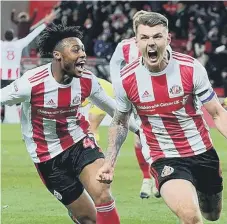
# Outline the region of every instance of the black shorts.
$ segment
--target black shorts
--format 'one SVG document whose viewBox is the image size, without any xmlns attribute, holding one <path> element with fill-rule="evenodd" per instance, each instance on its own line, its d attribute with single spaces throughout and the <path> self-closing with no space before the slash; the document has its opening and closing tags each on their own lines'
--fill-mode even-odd
<svg viewBox="0 0 227 224">
<path fill-rule="evenodd" d="M 60 201 L 65 205 L 68 205 L 80 197 L 84 189 L 82 184 L 79 179 L 79 176 L 84 167 L 92 163 L 96 160 L 100 158 L 104 158 L 104 155 L 101 150 L 96 144 L 93 139 L 88 136 L 83 139 L 60 154 L 48 161 L 41 163 L 37 163 L 35 164 L 39 174 L 43 182 L 51 193 Z"/>
<path fill-rule="evenodd" d="M 213 148 L 203 153 L 192 157 L 176 158 L 163 158 L 156 161 L 151 165 L 151 172 L 156 181 L 156 185 L 160 191 L 162 185 L 169 180 L 174 179 L 182 179 L 190 181 L 195 187 L 199 191 L 205 194 L 212 195 L 221 192 L 223 189 L 223 181 L 222 179 L 219 158 L 215 150 Z"/>
</svg>

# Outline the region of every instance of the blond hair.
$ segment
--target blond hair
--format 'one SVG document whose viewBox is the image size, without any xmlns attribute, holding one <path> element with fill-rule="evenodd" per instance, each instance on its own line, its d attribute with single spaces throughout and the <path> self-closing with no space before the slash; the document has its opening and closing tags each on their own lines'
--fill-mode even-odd
<svg viewBox="0 0 227 224">
<path fill-rule="evenodd" d="M 138 27 L 140 24 L 145 25 L 152 27 L 158 25 L 162 25 L 168 29 L 168 19 L 166 17 L 159 13 L 151 12 L 148 12 L 141 14 L 137 16 L 137 19 L 136 17 L 134 22 L 133 20 L 133 29 L 136 34 Z"/>
<path fill-rule="evenodd" d="M 135 33 L 135 24 L 137 20 L 138 20 L 140 16 L 145 15 L 143 14 L 147 13 L 147 11 L 141 10 L 137 12 L 136 12 L 133 17 L 133 30 Z"/>
</svg>

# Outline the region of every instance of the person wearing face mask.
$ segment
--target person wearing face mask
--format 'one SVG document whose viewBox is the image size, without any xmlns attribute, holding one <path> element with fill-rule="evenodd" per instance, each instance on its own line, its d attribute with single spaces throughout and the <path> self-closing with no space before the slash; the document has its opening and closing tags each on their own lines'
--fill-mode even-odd
<svg viewBox="0 0 227 224">
<path fill-rule="evenodd" d="M 219 132 L 227 139 L 227 112 L 221 105 L 209 81 L 206 70 L 196 59 L 176 51 L 168 52 L 167 47 L 171 41 L 171 36 L 168 31 L 168 21 L 166 17 L 158 13 L 151 12 L 140 16 L 135 23 L 136 42 L 142 56 L 123 68 L 121 72 L 121 79 L 114 84 L 117 106 L 116 112 L 109 129 L 109 141 L 105 163 L 95 177 L 102 183 L 112 183 L 114 170 L 118 153 L 128 133 L 128 119 L 132 110 L 133 104 L 141 121 L 140 137 L 145 157 L 151 167 L 151 172 L 156 181 L 156 185 L 164 201 L 171 210 L 179 219 L 181 223 L 194 224 L 203 224 L 202 215 L 206 220 L 214 221 L 219 219 L 222 207 L 223 178 L 222 180 L 219 158 L 213 146 L 209 131 L 205 123 L 201 109 L 202 104 L 212 117 Z"/>
<path fill-rule="evenodd" d="M 115 202 L 110 192 L 110 185 L 103 184 L 97 181 L 95 177 L 97 171 L 104 163 L 104 155 L 94 139 L 89 133 L 89 123 L 78 109 L 88 96 L 93 103 L 112 116 L 114 115 L 115 107 L 115 103 L 113 99 L 107 96 L 96 78 L 89 70 L 85 69 L 86 55 L 83 43 L 81 41 L 82 35 L 78 27 L 58 25 L 53 24 L 42 32 L 38 40 L 38 46 L 40 55 L 46 57 L 52 57 L 52 62 L 27 71 L 23 76 L 1 90 L 1 104 L 8 105 L 12 105 L 18 103 L 22 103 L 22 116 L 21 120 L 23 137 L 30 155 L 35 165 L 40 176 L 47 188 L 68 210 L 70 216 L 75 223 L 88 224 L 119 224 L 120 220 L 115 206 Z M 131 130 L 139 135 L 137 125 L 131 124 Z"/>
</svg>

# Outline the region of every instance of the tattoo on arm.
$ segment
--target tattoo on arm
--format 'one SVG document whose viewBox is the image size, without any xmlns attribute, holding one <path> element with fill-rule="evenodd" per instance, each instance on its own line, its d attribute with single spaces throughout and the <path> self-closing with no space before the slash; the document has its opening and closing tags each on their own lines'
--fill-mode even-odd
<svg viewBox="0 0 227 224">
<path fill-rule="evenodd" d="M 125 112 L 115 111 L 115 114 L 109 128 L 108 137 L 108 148 L 106 154 L 106 160 L 110 162 L 113 167 L 115 163 L 117 158 L 118 153 L 121 147 L 127 136 L 128 132 L 128 127 L 129 119 L 131 111 L 127 112 Z"/>
</svg>

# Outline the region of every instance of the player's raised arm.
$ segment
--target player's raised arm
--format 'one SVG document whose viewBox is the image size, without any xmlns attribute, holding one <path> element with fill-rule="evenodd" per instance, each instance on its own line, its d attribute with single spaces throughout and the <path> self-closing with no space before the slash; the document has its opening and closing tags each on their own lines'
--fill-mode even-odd
<svg viewBox="0 0 227 224">
<path fill-rule="evenodd" d="M 30 33 L 25 37 L 21 39 L 20 38 L 21 43 L 24 47 L 26 46 L 35 38 L 46 28 L 47 24 L 50 24 L 56 17 L 56 12 L 52 11 L 51 13 L 47 15 L 44 19 L 44 23 L 39 26 Z"/>
<path fill-rule="evenodd" d="M 218 99 L 209 81 L 206 70 L 205 69 L 200 63 L 196 62 L 195 67 L 193 79 L 194 83 L 194 92 L 199 98 L 202 103 L 206 109 L 212 117 L 219 132 L 227 138 L 227 111 L 223 108 Z"/>
<path fill-rule="evenodd" d="M 11 84 L 0 90 L 1 102 L 2 105 L 7 105 L 11 106 L 15 104 L 23 102 L 28 101 L 30 100 L 31 92 L 31 87 L 29 84 L 28 80 L 23 76 L 20 78 L 19 78 L 13 82 Z"/>
</svg>

